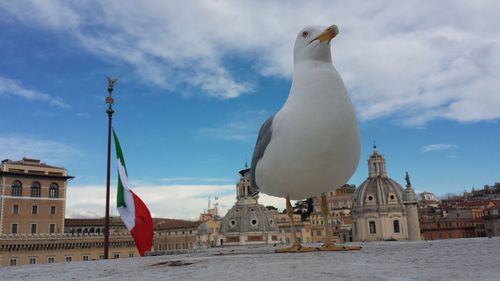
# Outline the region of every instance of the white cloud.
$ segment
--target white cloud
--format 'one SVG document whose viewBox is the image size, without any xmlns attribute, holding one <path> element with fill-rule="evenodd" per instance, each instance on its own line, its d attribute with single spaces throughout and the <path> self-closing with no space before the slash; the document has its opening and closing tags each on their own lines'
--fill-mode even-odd
<svg viewBox="0 0 500 281">
<path fill-rule="evenodd" d="M 206 178 L 186 177 L 174 177 L 170 178 L 160 178 L 159 181 L 162 182 L 168 183 L 189 182 L 196 182 L 215 183 L 222 183 L 220 182 L 226 183 L 233 182 L 233 179 L 225 178 Z"/>
<path fill-rule="evenodd" d="M 66 33 L 70 38 L 75 39 L 91 52 L 107 58 L 117 59 L 134 66 L 145 81 L 170 90 L 193 87 L 198 88 L 210 96 L 221 98 L 233 98 L 252 90 L 255 81 L 245 81 L 244 71 L 256 72 L 265 76 L 291 77 L 293 41 L 298 31 L 308 24 L 339 24 L 340 34 L 333 42 L 334 63 L 343 77 L 354 101 L 359 116 L 363 121 L 388 116 L 394 117 L 406 125 L 419 126 L 436 119 L 446 119 L 464 122 L 500 119 L 500 95 L 497 91 L 500 87 L 500 34 L 498 34 L 500 2 L 491 0 L 479 1 L 435 1 L 422 5 L 421 1 L 371 1 L 361 4 L 352 2 L 324 1 L 307 2 L 301 1 L 276 2 L 268 1 L 196 1 L 187 6 L 184 2 L 166 1 L 94 1 L 72 2 L 48 1 L 11 1 L 0 4 L 8 16 L 23 22 Z M 234 58 L 252 63 L 248 70 L 233 71 L 230 61 Z"/>
<path fill-rule="evenodd" d="M 42 159 L 44 161 L 48 163 L 52 163 L 55 165 L 61 165 L 76 156 L 81 155 L 81 152 L 75 147 L 61 142 L 45 139 L 41 139 L 26 135 L 21 136 L 17 135 L 4 136 L 0 135 L 0 155 L 5 158 L 16 160 L 21 159 L 24 155 L 28 158 Z"/>
<path fill-rule="evenodd" d="M 151 185 L 149 186 L 137 186 L 134 190 L 138 195 L 146 204 L 154 217 L 160 217 L 184 219 L 197 219 L 202 212 L 208 208 L 208 198 L 211 197 L 212 208 L 215 202 L 214 197 L 218 197 L 219 209 L 220 215 L 225 215 L 228 210 L 233 206 L 236 201 L 236 192 L 235 185 Z M 100 217 L 104 215 L 105 201 L 105 185 L 73 186 L 70 184 L 67 190 L 66 213 L 66 217 Z M 266 205 L 272 205 L 282 209 L 286 206 L 283 198 L 272 197 L 261 193 L 259 203 Z M 116 188 L 114 184 L 111 188 L 110 213 L 117 215 L 116 207 L 115 206 Z"/>
<path fill-rule="evenodd" d="M 457 149 L 458 147 L 457 145 L 453 144 L 428 144 L 430 145 L 426 145 L 421 148 L 421 152 L 425 153 L 427 152 L 440 151 Z"/>
<path fill-rule="evenodd" d="M 5 77 L 0 76 L 0 96 L 11 96 L 20 97 L 28 100 L 37 101 L 41 101 L 46 102 L 51 105 L 64 109 L 69 109 L 72 107 L 67 104 L 59 97 L 55 97 L 48 94 L 26 88 L 22 84 L 20 81 L 15 80 Z"/>
<path fill-rule="evenodd" d="M 91 115 L 87 113 L 77 113 L 76 116 L 87 119 L 91 118 Z"/>
<path fill-rule="evenodd" d="M 207 137 L 219 140 L 234 141 L 255 141 L 255 139 L 261 126 L 265 119 L 271 116 L 271 114 L 264 110 L 250 110 L 248 111 L 233 113 L 230 118 L 231 120 L 219 126 L 202 128 L 198 129 L 196 133 L 198 137 Z"/>
</svg>

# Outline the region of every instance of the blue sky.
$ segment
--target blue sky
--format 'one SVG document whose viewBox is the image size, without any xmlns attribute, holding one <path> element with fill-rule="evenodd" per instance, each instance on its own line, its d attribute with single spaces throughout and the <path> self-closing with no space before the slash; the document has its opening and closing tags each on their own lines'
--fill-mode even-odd
<svg viewBox="0 0 500 281">
<path fill-rule="evenodd" d="M 256 136 L 261 123 L 280 108 L 287 97 L 293 72 L 292 51 L 295 36 L 306 24 L 339 25 L 340 33 L 332 43 L 333 62 L 344 80 L 355 106 L 360 126 L 362 153 L 360 164 L 350 183 L 358 185 L 367 177 L 366 161 L 375 140 L 380 152 L 386 156 L 389 176 L 402 183 L 405 171 L 409 171 L 415 189 L 445 195 L 499 181 L 500 162 L 499 131 L 500 105 L 500 21 L 496 13 L 500 8 L 496 1 L 443 1 L 421 5 L 419 1 L 372 1 L 360 4 L 331 1 L 293 1 L 269 3 L 265 1 L 193 1 L 190 5 L 163 1 L 86 1 L 79 3 L 48 1 L 13 1 L 0 3 L 0 101 L 3 123 L 0 139 L 0 158 L 18 159 L 24 156 L 43 159 L 47 163 L 66 167 L 76 178 L 69 183 L 67 216 L 90 216 L 102 214 L 107 122 L 105 111 L 106 75 L 120 77 L 115 87 L 114 126 L 122 144 L 130 176 L 140 194 L 150 201 L 153 214 L 158 216 L 192 218 L 205 208 L 208 196 L 219 196 L 221 211 L 227 210 L 234 201 L 234 184 L 238 179 L 238 172 L 251 157 Z M 263 203 L 283 206 L 284 200 L 262 196 Z"/>
</svg>

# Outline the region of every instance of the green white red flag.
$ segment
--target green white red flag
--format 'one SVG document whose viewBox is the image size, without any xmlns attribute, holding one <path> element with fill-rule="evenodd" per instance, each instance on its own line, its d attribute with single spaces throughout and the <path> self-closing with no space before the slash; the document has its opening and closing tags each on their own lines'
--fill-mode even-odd
<svg viewBox="0 0 500 281">
<path fill-rule="evenodd" d="M 151 250 L 153 242 L 153 223 L 151 215 L 147 207 L 144 203 L 130 188 L 128 182 L 128 176 L 122 151 L 116 134 L 113 130 L 118 170 L 117 199 L 117 208 L 122 220 L 131 234 L 134 240 L 139 253 L 143 257 L 145 252 Z"/>
</svg>

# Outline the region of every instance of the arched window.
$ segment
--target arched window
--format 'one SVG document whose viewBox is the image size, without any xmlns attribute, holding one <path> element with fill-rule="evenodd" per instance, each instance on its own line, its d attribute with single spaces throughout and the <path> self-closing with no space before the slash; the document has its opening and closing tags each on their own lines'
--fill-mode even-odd
<svg viewBox="0 0 500 281">
<path fill-rule="evenodd" d="M 22 196 L 22 183 L 18 180 L 16 180 L 12 183 L 11 188 L 11 195 L 14 196 Z"/>
<path fill-rule="evenodd" d="M 41 197 L 41 186 L 39 182 L 36 181 L 32 183 L 31 188 L 31 194 L 30 192 L 31 197 Z"/>
<path fill-rule="evenodd" d="M 370 234 L 376 234 L 376 228 L 375 221 L 369 221 L 369 230 Z"/>
<path fill-rule="evenodd" d="M 51 183 L 49 187 L 49 198 L 58 198 L 58 184 L 56 183 Z"/>
<path fill-rule="evenodd" d="M 393 224 L 394 233 L 400 233 L 400 227 L 399 220 L 395 220 L 394 219 Z"/>
</svg>

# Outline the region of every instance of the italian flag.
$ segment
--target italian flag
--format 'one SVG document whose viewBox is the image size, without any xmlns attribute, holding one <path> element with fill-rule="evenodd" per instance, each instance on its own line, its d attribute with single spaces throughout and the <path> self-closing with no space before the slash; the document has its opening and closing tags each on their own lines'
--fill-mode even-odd
<svg viewBox="0 0 500 281">
<path fill-rule="evenodd" d="M 146 251 L 150 251 L 153 243 L 153 223 L 151 215 L 148 209 L 144 203 L 130 188 L 128 184 L 128 177 L 122 150 L 115 132 L 113 129 L 113 133 L 117 158 L 118 174 L 117 197 L 117 208 L 123 222 L 124 223 L 134 239 L 137 249 L 142 257 Z"/>
</svg>

